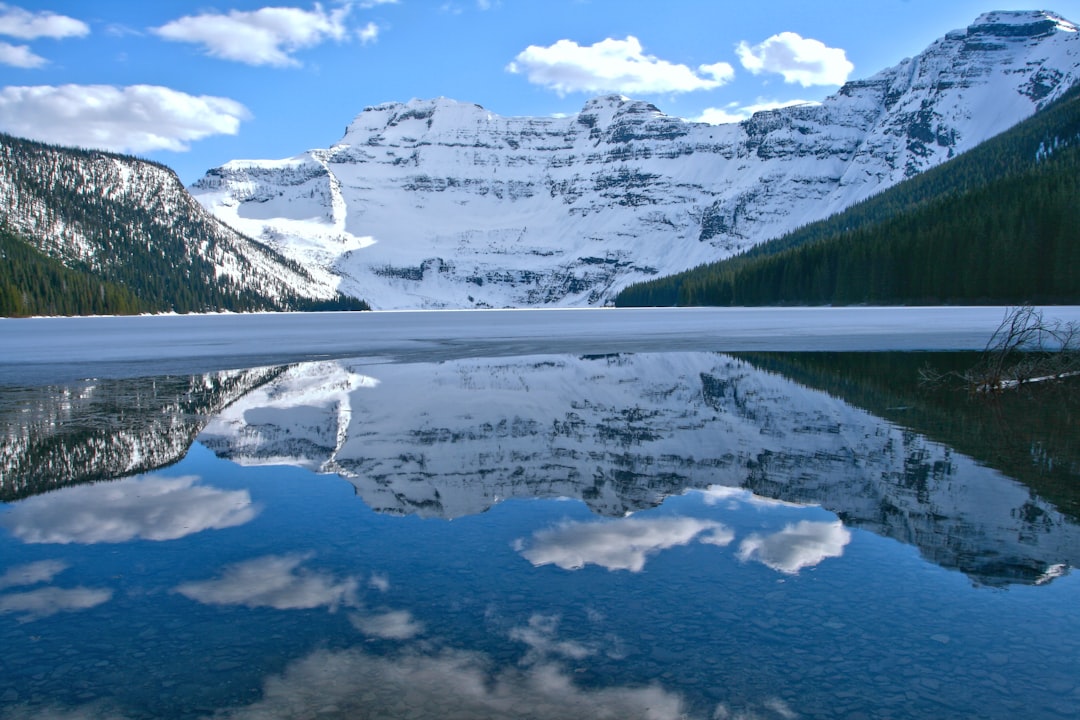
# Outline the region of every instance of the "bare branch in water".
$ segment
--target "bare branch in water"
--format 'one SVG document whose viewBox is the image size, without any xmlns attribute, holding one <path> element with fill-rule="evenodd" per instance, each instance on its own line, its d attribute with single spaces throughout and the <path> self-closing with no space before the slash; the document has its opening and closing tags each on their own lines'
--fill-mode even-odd
<svg viewBox="0 0 1080 720">
<path fill-rule="evenodd" d="M 1047 322 L 1041 311 L 1029 305 L 1007 308 L 1005 317 L 989 340 L 978 362 L 970 370 L 942 372 L 928 365 L 919 370 L 920 383 L 934 387 L 957 380 L 973 392 L 997 392 L 1031 382 L 1060 380 L 1069 377 L 1080 375 L 1080 330 L 1075 323 Z"/>
</svg>

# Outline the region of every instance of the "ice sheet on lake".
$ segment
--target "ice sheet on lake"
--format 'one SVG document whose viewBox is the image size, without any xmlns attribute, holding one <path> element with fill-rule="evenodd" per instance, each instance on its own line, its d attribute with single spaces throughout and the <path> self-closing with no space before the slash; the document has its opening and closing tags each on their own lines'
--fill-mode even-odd
<svg viewBox="0 0 1080 720">
<path fill-rule="evenodd" d="M 431 360 L 483 356 L 515 356 L 548 353 L 588 354 L 685 350 L 746 351 L 978 350 L 983 348 L 1006 314 L 1003 307 L 803 307 L 777 308 L 532 309 L 526 310 L 155 316 L 0 320 L 3 354 L 0 358 L 0 384 L 36 384 L 88 377 L 132 377 L 166 373 L 193 372 L 331 358 L 374 356 L 404 360 Z M 1047 321 L 1080 322 L 1080 306 L 1043 308 Z"/>
</svg>

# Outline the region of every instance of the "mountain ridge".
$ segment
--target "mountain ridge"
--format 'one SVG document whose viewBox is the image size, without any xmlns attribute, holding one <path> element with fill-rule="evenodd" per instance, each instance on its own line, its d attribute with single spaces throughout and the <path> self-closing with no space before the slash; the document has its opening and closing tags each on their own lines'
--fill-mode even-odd
<svg viewBox="0 0 1080 720">
<path fill-rule="evenodd" d="M 917 56 L 862 80 L 851 81 L 820 104 L 764 111 L 739 124 L 709 125 L 667 116 L 649 103 L 612 95 L 592 99 L 570 118 L 501 117 L 475 104 L 441 99 L 371 105 L 352 120 L 340 142 L 283 160 L 230 161 L 189 187 L 198 200 L 221 219 L 304 264 L 337 276 L 342 292 L 371 298 L 381 308 L 605 304 L 630 282 L 716 260 L 833 213 L 974 146 L 1054 100 L 1080 78 L 1080 47 L 1076 25 L 1051 12 L 986 12 L 965 30 L 949 32 Z"/>
<path fill-rule="evenodd" d="M 829 217 L 763 243 L 730 258 L 628 286 L 615 297 L 615 306 L 715 305 L 984 304 L 1074 304 L 1080 300 L 1080 238 L 1073 221 L 1079 208 L 1076 178 L 1080 172 L 1080 84 L 1032 116 L 965 153 Z"/>
</svg>

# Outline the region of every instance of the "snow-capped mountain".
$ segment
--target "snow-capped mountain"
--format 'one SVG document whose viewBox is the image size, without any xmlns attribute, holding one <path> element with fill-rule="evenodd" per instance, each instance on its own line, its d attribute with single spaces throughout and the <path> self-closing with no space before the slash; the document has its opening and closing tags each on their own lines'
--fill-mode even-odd
<svg viewBox="0 0 1080 720">
<path fill-rule="evenodd" d="M 659 504 L 664 498 L 696 488 L 742 488 L 775 500 L 820 505 L 840 516 L 845 523 L 914 545 L 931 561 L 963 571 L 984 585 L 1040 582 L 1080 561 L 1080 527 L 1024 486 L 940 444 L 886 422 L 833 397 L 721 354 L 671 353 L 593 357 L 547 356 L 373 366 L 339 361 L 296 366 L 219 412 L 197 439 L 222 457 L 248 465 L 291 465 L 345 476 L 368 506 L 380 512 L 450 518 L 479 513 L 508 498 L 567 497 L 583 500 L 595 513 L 615 518 Z"/>
<path fill-rule="evenodd" d="M 174 172 L 164 166 L 117 154 L 57 147 L 0 135 L 0 222 L 40 250 L 70 267 L 84 268 L 102 278 L 120 282 L 167 309 L 198 310 L 232 309 L 229 298 L 244 298 L 247 309 L 291 309 L 298 300 L 331 300 L 337 296 L 333 281 L 318 266 L 310 271 L 216 219 L 192 198 Z M 198 298 L 187 303 L 176 296 L 184 294 Z"/>
<path fill-rule="evenodd" d="M 919 55 L 864 80 L 850 82 L 822 103 L 762 112 L 739 124 L 709 125 L 667 116 L 651 104 L 616 96 L 595 98 L 569 118 L 501 117 L 477 105 L 444 99 L 389 103 L 364 109 L 337 144 L 283 160 L 235 161 L 210 171 L 190 188 L 198 200 L 222 220 L 318 272 L 337 275 L 339 289 L 385 308 L 602 304 L 631 282 L 717 260 L 836 212 L 970 148 L 1021 121 L 1072 87 L 1080 72 L 1080 34 L 1074 24 L 1050 12 L 998 12 L 981 15 L 968 29 L 950 32 Z"/>
</svg>

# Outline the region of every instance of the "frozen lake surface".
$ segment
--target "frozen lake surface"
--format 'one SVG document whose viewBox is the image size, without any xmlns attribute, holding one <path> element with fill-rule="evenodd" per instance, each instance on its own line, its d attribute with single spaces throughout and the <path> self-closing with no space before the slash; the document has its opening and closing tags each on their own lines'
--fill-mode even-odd
<svg viewBox="0 0 1080 720">
<path fill-rule="evenodd" d="M 1002 307 L 846 307 L 842 308 L 705 308 L 579 309 L 155 316 L 0 320 L 0 384 L 47 382 L 86 377 L 88 372 L 100 377 L 144 374 L 148 362 L 159 372 L 191 372 L 318 359 L 369 356 L 401 361 L 476 356 L 507 356 L 554 352 L 577 353 L 646 352 L 678 350 L 743 351 L 981 350 L 1006 313 Z M 1045 318 L 1080 323 L 1080 307 L 1045 307 Z"/>
</svg>

